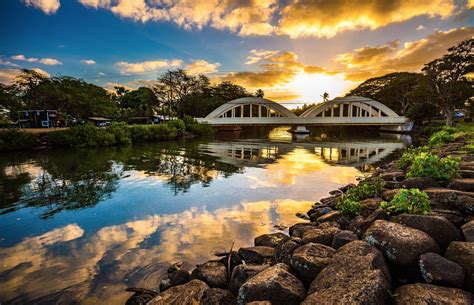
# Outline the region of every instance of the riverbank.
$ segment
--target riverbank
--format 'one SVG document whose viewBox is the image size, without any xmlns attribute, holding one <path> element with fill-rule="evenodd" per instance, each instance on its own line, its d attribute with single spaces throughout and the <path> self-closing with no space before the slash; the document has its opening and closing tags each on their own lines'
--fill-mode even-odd
<svg viewBox="0 0 474 305">
<path fill-rule="evenodd" d="M 357 185 L 348 185 L 331 192 L 331 196 L 321 199 L 305 214 L 300 215 L 306 221 L 290 226 L 288 235 L 281 232 L 266 234 L 255 238 L 254 246 L 218 254 L 220 258 L 198 265 L 192 272 L 181 269 L 179 263 L 168 268 L 168 276 L 155 291 L 130 288 L 135 293 L 126 304 L 244 304 L 259 300 L 261 304 L 423 304 L 472 304 L 474 285 L 474 190 L 473 124 L 437 130 L 429 138 L 425 146 L 405 151 L 401 158 L 379 167 L 370 176 L 363 179 Z"/>
<path fill-rule="evenodd" d="M 115 122 L 106 127 L 96 127 L 90 124 L 83 125 L 70 128 L 46 129 L 42 132 L 37 129 L 30 130 L 14 129 L 6 129 L 0 131 L 0 151 L 13 151 L 31 149 L 41 149 L 57 147 L 70 147 L 74 148 L 87 147 L 103 147 L 119 145 L 127 145 L 135 143 L 163 141 L 173 140 L 179 137 L 212 134 L 214 131 L 211 126 L 203 124 L 199 124 L 192 121 L 175 120 L 153 125 L 128 125 L 125 123 Z"/>
</svg>

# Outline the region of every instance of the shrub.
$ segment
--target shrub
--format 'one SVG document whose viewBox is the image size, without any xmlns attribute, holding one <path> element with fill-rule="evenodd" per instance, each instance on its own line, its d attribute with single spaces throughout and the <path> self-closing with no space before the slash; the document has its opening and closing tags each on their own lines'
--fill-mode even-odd
<svg viewBox="0 0 474 305">
<path fill-rule="evenodd" d="M 429 153 L 423 152 L 416 156 L 413 160 L 411 167 L 407 174 L 407 177 L 430 177 L 439 180 L 448 180 L 452 178 L 460 175 L 459 159 L 448 157 L 440 158 L 437 156 Z"/>
<path fill-rule="evenodd" d="M 198 124 L 197 123 L 197 122 L 192 116 L 186 115 L 183 117 L 183 121 L 185 124 L 186 128 L 190 125 Z"/>
<path fill-rule="evenodd" d="M 11 128 L 13 129 L 8 129 L 0 132 L 0 151 L 11 151 L 32 148 L 35 142 L 35 136 L 29 133 L 20 131 L 15 128 Z"/>
<path fill-rule="evenodd" d="M 117 123 L 119 122 L 115 122 L 110 125 L 110 126 L 106 127 L 106 131 L 109 133 L 113 134 L 115 139 L 115 144 L 120 144 L 122 145 L 127 144 L 131 144 L 132 142 L 130 130 L 127 124 L 123 122 Z"/>
<path fill-rule="evenodd" d="M 443 130 L 436 132 L 429 137 L 428 143 L 430 146 L 434 146 L 435 145 L 448 143 L 454 140 L 454 138 L 448 130 L 443 129 Z"/>
<path fill-rule="evenodd" d="M 424 192 L 418 189 L 414 188 L 412 189 L 401 189 L 399 193 L 395 195 L 393 199 L 389 202 L 382 202 L 380 206 L 384 209 L 389 213 L 398 213 L 421 214 L 429 214 L 431 211 L 430 201 L 428 195 Z"/>
<path fill-rule="evenodd" d="M 384 189 L 385 183 L 383 179 L 379 177 L 369 178 L 364 179 L 355 187 L 351 188 L 345 193 L 341 197 L 336 206 L 336 208 L 342 212 L 354 214 L 358 214 L 360 210 L 360 206 L 359 201 L 369 198 L 377 196 L 382 193 Z"/>
<path fill-rule="evenodd" d="M 185 131 L 186 127 L 184 122 L 183 121 L 183 120 L 178 119 L 176 120 L 172 120 L 160 125 L 167 125 L 171 127 L 174 127 L 178 133 L 182 133 Z"/>
<path fill-rule="evenodd" d="M 214 132 L 214 130 L 212 126 L 207 124 L 201 124 L 195 123 L 197 124 L 187 125 L 186 128 L 188 132 L 190 132 L 195 135 L 200 135 L 213 134 Z"/>
<path fill-rule="evenodd" d="M 399 161 L 399 168 L 403 170 L 407 168 L 412 164 L 415 157 L 421 153 L 429 151 L 429 147 L 423 146 L 422 147 L 412 148 L 408 148 L 403 154 Z"/>
</svg>

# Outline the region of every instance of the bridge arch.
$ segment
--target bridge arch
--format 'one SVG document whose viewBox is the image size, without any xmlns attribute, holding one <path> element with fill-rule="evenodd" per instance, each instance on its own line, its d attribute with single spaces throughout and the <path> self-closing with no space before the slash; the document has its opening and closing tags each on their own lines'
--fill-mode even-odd
<svg viewBox="0 0 474 305">
<path fill-rule="evenodd" d="M 295 114 L 280 104 L 267 99 L 252 97 L 245 97 L 243 98 L 235 99 L 220 106 L 206 116 L 205 120 L 221 118 L 251 118 L 274 117 L 297 118 Z"/>
<path fill-rule="evenodd" d="M 307 110 L 299 116 L 302 118 L 321 117 L 399 117 L 399 115 L 389 108 L 381 103 L 372 99 L 358 96 L 347 96 L 349 97 L 334 98 L 336 99 L 316 105 Z"/>
</svg>

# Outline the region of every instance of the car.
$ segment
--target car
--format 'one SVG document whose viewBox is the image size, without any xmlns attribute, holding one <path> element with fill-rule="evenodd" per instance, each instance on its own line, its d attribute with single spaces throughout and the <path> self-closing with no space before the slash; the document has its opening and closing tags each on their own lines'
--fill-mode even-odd
<svg viewBox="0 0 474 305">
<path fill-rule="evenodd" d="M 463 112 L 459 111 L 454 111 L 453 116 L 455 118 L 464 118 L 465 116 Z"/>
</svg>

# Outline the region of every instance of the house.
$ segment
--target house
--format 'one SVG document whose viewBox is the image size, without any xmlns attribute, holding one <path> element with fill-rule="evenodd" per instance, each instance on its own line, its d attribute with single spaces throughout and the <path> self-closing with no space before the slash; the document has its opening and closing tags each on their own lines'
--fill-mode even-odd
<svg viewBox="0 0 474 305">
<path fill-rule="evenodd" d="M 18 111 L 18 123 L 20 128 L 45 128 L 58 127 L 65 123 L 64 119 L 59 115 L 57 110 L 27 110 L 23 111 Z"/>
<path fill-rule="evenodd" d="M 152 115 L 154 116 L 135 117 L 130 117 L 128 120 L 128 124 L 156 124 L 160 123 L 161 120 L 160 119 L 157 115 Z"/>
<path fill-rule="evenodd" d="M 111 124 L 111 120 L 103 117 L 88 117 L 87 119 L 91 122 L 96 126 L 99 127 L 103 127 Z"/>
</svg>

